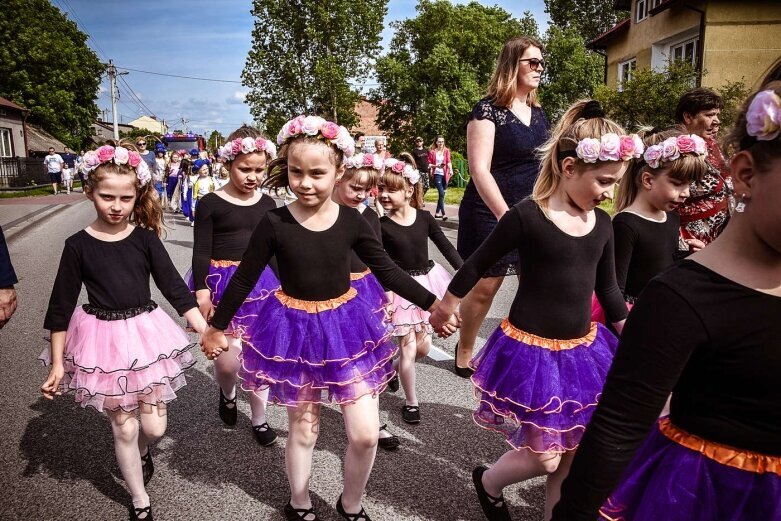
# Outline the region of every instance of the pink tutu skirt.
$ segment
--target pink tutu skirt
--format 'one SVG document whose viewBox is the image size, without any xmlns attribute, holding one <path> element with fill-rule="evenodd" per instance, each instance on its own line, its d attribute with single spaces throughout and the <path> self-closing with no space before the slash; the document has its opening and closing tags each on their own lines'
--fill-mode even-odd
<svg viewBox="0 0 781 521">
<path fill-rule="evenodd" d="M 161 309 L 152 304 L 146 311 L 127 319 L 113 320 L 102 320 L 78 307 L 74 311 L 67 330 L 64 357 L 65 374 L 59 385 L 62 392 L 75 392 L 75 399 L 83 407 L 92 407 L 99 411 L 106 409 L 130 411 L 138 408 L 141 402 L 153 405 L 169 402 L 176 398 L 176 391 L 186 385 L 184 370 L 194 364 L 195 360 L 189 351 L 194 345 L 185 332 Z M 39 358 L 47 365 L 51 362 L 50 351 L 47 347 Z"/>
<path fill-rule="evenodd" d="M 606 325 L 606 317 L 603 309 L 595 293 L 592 296 L 591 319 L 592 322 L 597 322 Z M 631 311 L 633 303 L 626 302 L 627 308 Z"/>
<path fill-rule="evenodd" d="M 405 336 L 411 332 L 423 332 L 432 333 L 433 329 L 429 322 L 430 313 L 422 309 L 395 293 L 394 292 L 390 307 L 392 314 L 391 321 L 394 327 L 393 336 Z M 440 299 L 444 296 L 452 277 L 441 265 L 429 260 L 430 269 L 427 273 L 419 275 L 412 274 L 415 280 Z"/>
</svg>

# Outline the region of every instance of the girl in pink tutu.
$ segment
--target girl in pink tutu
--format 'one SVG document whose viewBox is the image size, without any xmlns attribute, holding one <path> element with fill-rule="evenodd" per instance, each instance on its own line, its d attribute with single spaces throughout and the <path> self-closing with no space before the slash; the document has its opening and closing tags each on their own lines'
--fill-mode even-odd
<svg viewBox="0 0 781 521">
<path fill-rule="evenodd" d="M 438 224 L 429 212 L 421 209 L 423 205 L 422 186 L 419 172 L 411 165 L 395 159 L 387 159 L 379 183 L 380 201 L 387 215 L 381 218 L 383 246 L 390 256 L 402 269 L 439 298 L 443 297 L 452 277 L 441 265 L 429 259 L 428 243 L 429 237 L 457 271 L 464 263 L 454 247 L 445 236 Z M 415 387 L 416 383 L 415 361 L 429 354 L 431 346 L 431 327 L 429 323 L 429 313 L 397 294 L 393 294 L 391 301 L 392 322 L 394 326 L 394 334 L 400 345 L 400 356 L 394 363 L 398 370 L 400 380 L 405 393 L 405 403 L 402 407 L 402 418 L 406 423 L 415 424 L 420 423 L 420 409 Z"/>
<path fill-rule="evenodd" d="M 66 240 L 44 324 L 51 332 L 51 350 L 42 355 L 42 360 L 51 364 L 51 370 L 41 389 L 45 397 L 50 398 L 74 390 L 76 402 L 107 413 L 111 422 L 118 464 L 132 497 L 130 519 L 152 520 L 151 504 L 145 488 L 154 470 L 149 447 L 164 434 L 167 423 L 167 404 L 177 397 L 175 392 L 186 384 L 183 371 L 195 363 L 189 350 L 192 346 L 187 335 L 151 298 L 149 276 L 153 277 L 159 289 L 178 313 L 184 315 L 197 331 L 205 331 L 206 325 L 193 297 L 179 275 L 158 236 L 162 231 L 162 209 L 146 165 L 137 152 L 107 145 L 85 154 L 84 161 L 89 172 L 85 193 L 95 206 L 97 217 L 89 226 Z M 89 303 L 76 307 L 82 283 L 86 286 Z"/>
<path fill-rule="evenodd" d="M 195 293 L 201 313 L 206 320 L 210 320 L 232 275 L 236 271 L 253 231 L 267 211 L 276 208 L 274 200 L 256 190 L 263 178 L 268 162 L 276 157 L 276 146 L 252 127 L 244 126 L 229 135 L 225 145 L 220 148 L 219 154 L 229 172 L 230 179 L 227 185 L 204 196 L 199 202 L 195 222 L 192 270 L 187 278 L 190 289 Z M 241 337 L 255 321 L 266 298 L 279 287 L 279 280 L 268 266 L 259 277 L 258 283 L 234 317 L 228 330 L 231 353 L 215 359 L 215 377 L 220 387 L 219 416 L 226 425 L 235 426 L 238 417 L 236 388 L 239 365 L 238 357 L 242 344 Z M 269 446 L 275 443 L 278 434 L 266 422 L 266 409 L 268 389 L 248 393 L 252 416 L 251 421 L 254 438 L 261 446 Z"/>
<path fill-rule="evenodd" d="M 276 140 L 281 145 L 279 157 L 269 165 L 269 176 L 263 185 L 273 188 L 289 188 L 298 198 L 289 205 L 267 212 L 253 233 L 247 249 L 224 294 L 201 344 L 208 357 L 218 356 L 229 346 L 224 332 L 274 254 L 277 258 L 281 288 L 270 297 L 250 332 L 240 356 L 242 387 L 247 390 L 270 388 L 269 401 L 287 406 L 289 434 L 286 446 L 286 468 L 292 496 L 283 511 L 288 520 L 316 521 L 309 494 L 312 457 L 319 427 L 321 404 L 335 403 L 341 406 L 349 444 L 345 458 L 344 489 L 335 506 L 340 516 L 349 521 L 369 521 L 360 503 L 375 457 L 379 428 L 378 397 L 394 374 L 391 361 L 396 352 L 382 306 L 377 309 L 351 286 L 350 267 L 353 250 L 383 285 L 430 311 L 437 298 L 397 267 L 386 254 L 367 220 L 355 210 L 338 204 L 332 198 L 336 182 L 345 170 L 344 158 L 353 156 L 354 143 L 347 129 L 314 116 L 299 116 L 285 124 Z"/>
<path fill-rule="evenodd" d="M 651 131 L 642 136 L 645 148 L 643 157 L 633 160 L 619 188 L 615 207 L 618 212 L 613 219 L 617 281 L 629 310 L 645 286 L 656 275 L 675 262 L 678 251 L 678 240 L 680 219 L 674 209 L 689 197 L 689 185 L 703 177 L 707 170 L 705 159 L 707 148 L 704 140 L 697 135 L 686 135 L 679 130 Z M 605 324 L 605 316 L 595 295 L 592 304 L 592 319 Z M 705 246 L 700 240 L 691 239 L 687 241 L 690 251 L 696 251 Z"/>
<path fill-rule="evenodd" d="M 359 153 L 354 155 L 347 160 L 345 172 L 337 182 L 332 198 L 339 204 L 356 209 L 368 221 L 380 241 L 382 236 L 380 221 L 376 212 L 368 207 L 364 202 L 371 190 L 376 189 L 379 176 L 382 169 L 383 163 L 376 155 Z M 359 296 L 367 300 L 371 309 L 387 308 L 389 303 L 384 290 L 382 286 L 363 261 L 353 252 L 350 271 L 351 285 L 357 291 Z M 389 431 L 384 423 L 380 428 L 378 443 L 379 447 L 388 450 L 396 450 L 400 444 L 400 439 Z M 393 386 L 394 381 L 398 386 L 398 378 L 394 377 L 388 384 L 390 390 L 394 391 Z"/>
<path fill-rule="evenodd" d="M 481 465 L 473 470 L 473 480 L 482 509 L 489 520 L 510 520 L 510 515 L 502 493 L 504 486 L 547 474 L 545 517 L 550 518 L 552 508 L 558 499 L 560 485 L 599 397 L 618 342 L 606 326 L 590 321 L 591 295 L 595 290 L 609 318 L 619 332 L 628 313 L 616 281 L 611 220 L 598 206 L 613 195 L 614 186 L 623 176 L 629 160 L 641 156 L 644 147 L 638 135 L 626 135 L 619 125 L 605 118 L 599 103 L 580 101 L 568 109 L 542 149 L 541 170 L 531 198 L 519 202 L 502 217 L 493 232 L 456 274 L 439 308 L 431 315 L 431 323 L 438 326 L 454 312 L 458 303 L 478 281 L 481 275 L 506 253 L 516 248 L 520 256 L 520 283 L 509 314 L 469 365 L 475 370 L 471 378 L 479 404 L 472 416 L 479 426 L 502 433 L 511 448 L 489 469 Z"/>
</svg>

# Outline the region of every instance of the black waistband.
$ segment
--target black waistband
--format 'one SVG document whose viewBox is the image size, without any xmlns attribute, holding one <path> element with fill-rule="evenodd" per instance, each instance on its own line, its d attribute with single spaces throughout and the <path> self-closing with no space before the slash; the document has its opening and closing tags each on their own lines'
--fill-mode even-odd
<svg viewBox="0 0 781 521">
<path fill-rule="evenodd" d="M 429 273 L 435 264 L 433 260 L 429 260 L 427 264 L 426 268 L 419 270 L 403 270 L 412 277 L 416 276 L 425 275 Z"/>
<path fill-rule="evenodd" d="M 81 307 L 87 314 L 94 315 L 97 319 L 107 321 L 125 320 L 139 315 L 148 312 L 155 310 L 158 306 L 155 302 L 150 300 L 146 305 L 123 310 L 108 310 L 92 306 L 89 304 L 85 304 Z"/>
</svg>

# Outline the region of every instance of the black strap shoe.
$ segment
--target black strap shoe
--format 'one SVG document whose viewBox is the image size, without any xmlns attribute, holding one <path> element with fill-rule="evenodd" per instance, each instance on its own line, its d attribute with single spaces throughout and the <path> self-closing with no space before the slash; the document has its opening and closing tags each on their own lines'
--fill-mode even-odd
<svg viewBox="0 0 781 521">
<path fill-rule="evenodd" d="M 313 508 L 305 509 L 296 509 L 288 502 L 284 507 L 283 511 L 287 521 L 319 521 L 319 519 L 315 513 Z"/>
<path fill-rule="evenodd" d="M 264 423 L 259 425 L 252 427 L 253 433 L 256 440 L 261 446 L 268 446 L 272 445 L 277 441 L 278 435 L 269 425 L 268 423 Z"/>
<path fill-rule="evenodd" d="M 135 508 L 132 504 L 130 507 L 130 521 L 153 521 L 151 505 L 143 508 Z"/>
<path fill-rule="evenodd" d="M 420 414 L 420 410 L 419 406 L 404 405 L 402 408 L 402 418 L 406 423 L 411 424 L 415 424 L 420 423 L 421 419 Z"/>
<path fill-rule="evenodd" d="M 392 435 L 388 437 L 382 437 L 378 438 L 378 446 L 382 449 L 390 451 L 394 450 L 398 448 L 400 444 L 400 439 L 396 435 Z M 386 423 L 379 428 L 380 432 L 384 431 L 390 433 L 387 428 Z"/>
<path fill-rule="evenodd" d="M 486 492 L 482 482 L 483 473 L 488 469 L 484 466 L 479 466 L 473 470 L 472 475 L 473 482 L 478 496 L 481 507 L 488 521 L 512 521 L 503 495 L 496 497 L 492 496 Z"/>
<path fill-rule="evenodd" d="M 336 505 L 336 509 L 342 518 L 348 521 L 371 521 L 363 508 L 358 513 L 354 514 L 347 513 L 344 509 L 342 503 L 342 499 L 341 495 L 340 495 Z"/>
<path fill-rule="evenodd" d="M 227 399 L 220 388 L 219 416 L 224 423 L 229 426 L 235 426 L 237 422 L 237 393 L 233 399 Z"/>
</svg>

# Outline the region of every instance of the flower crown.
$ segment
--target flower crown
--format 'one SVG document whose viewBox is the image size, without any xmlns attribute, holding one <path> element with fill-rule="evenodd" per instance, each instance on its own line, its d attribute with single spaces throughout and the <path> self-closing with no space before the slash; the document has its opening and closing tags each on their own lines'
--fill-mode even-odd
<svg viewBox="0 0 781 521">
<path fill-rule="evenodd" d="M 418 170 L 412 166 L 402 161 L 392 158 L 387 158 L 383 164 L 383 169 L 390 170 L 390 171 L 407 179 L 411 185 L 417 184 L 420 180 L 420 174 Z"/>
<path fill-rule="evenodd" d="M 643 142 L 637 134 L 625 135 L 620 136 L 615 133 L 605 133 L 600 139 L 590 138 L 585 138 L 579 141 L 574 151 L 564 151 L 559 154 L 559 160 L 565 157 L 576 157 L 587 163 L 595 163 L 598 161 L 627 161 L 634 158 L 640 158 L 645 148 Z"/>
<path fill-rule="evenodd" d="M 781 132 L 781 98 L 772 90 L 765 90 L 758 93 L 752 100 L 747 111 L 746 117 L 747 123 L 747 134 L 759 141 L 769 141 L 778 137 Z"/>
<path fill-rule="evenodd" d="M 382 171 L 384 166 L 383 161 L 380 157 L 370 153 L 358 153 L 345 160 L 346 167 L 351 169 L 368 168 L 376 170 L 380 173 Z"/>
<path fill-rule="evenodd" d="M 674 161 L 681 157 L 682 154 L 691 154 L 699 156 L 703 158 L 707 155 L 707 148 L 704 139 L 697 135 L 692 134 L 690 135 L 681 135 L 668 138 L 661 143 L 649 146 L 643 154 L 643 158 L 650 168 L 654 169 L 659 168 L 662 163 Z"/>
<path fill-rule="evenodd" d="M 86 172 L 90 172 L 102 164 L 109 163 L 113 163 L 117 165 L 128 165 L 134 170 L 139 181 L 142 186 L 146 185 L 152 178 L 147 165 L 138 152 L 132 151 L 120 146 L 116 147 L 108 145 L 104 145 L 95 150 L 91 150 L 84 153 L 83 160 Z"/>
<path fill-rule="evenodd" d="M 226 143 L 218 149 L 218 156 L 225 161 L 232 161 L 240 154 L 247 154 L 255 152 L 265 152 L 269 154 L 272 159 L 276 158 L 276 147 L 272 141 L 262 138 L 244 137 L 246 138 L 236 138 Z"/>
<path fill-rule="evenodd" d="M 343 152 L 345 158 L 353 157 L 355 150 L 355 144 L 353 139 L 346 128 L 317 116 L 309 116 L 299 115 L 286 123 L 279 132 L 277 138 L 277 144 L 281 145 L 291 138 L 302 135 L 313 137 L 320 137 L 336 147 Z"/>
</svg>

